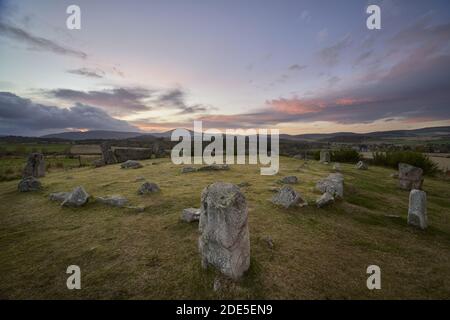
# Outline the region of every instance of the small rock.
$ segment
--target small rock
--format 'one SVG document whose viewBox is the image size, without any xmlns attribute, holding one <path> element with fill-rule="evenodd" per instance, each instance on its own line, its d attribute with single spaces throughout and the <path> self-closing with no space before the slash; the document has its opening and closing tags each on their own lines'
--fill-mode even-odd
<svg viewBox="0 0 450 320">
<path fill-rule="evenodd" d="M 273 239 L 270 237 L 264 237 L 263 239 L 267 244 L 270 249 L 273 249 L 274 245 Z"/>
<path fill-rule="evenodd" d="M 146 194 L 151 193 L 159 192 L 160 190 L 159 186 L 157 184 L 149 182 L 146 182 L 139 188 L 138 193 L 142 195 Z"/>
<path fill-rule="evenodd" d="M 89 194 L 84 190 L 85 189 L 81 186 L 75 188 L 61 204 L 61 206 L 65 206 L 78 207 L 82 206 L 87 203 L 89 199 Z"/>
<path fill-rule="evenodd" d="M 390 176 L 390 177 L 395 179 L 399 178 L 399 174 L 397 173 L 392 173 Z"/>
<path fill-rule="evenodd" d="M 96 197 L 96 201 L 100 202 L 101 203 L 115 207 L 124 207 L 128 202 L 129 201 L 125 198 L 119 195 L 111 195 L 113 196 L 100 197 Z"/>
<path fill-rule="evenodd" d="M 356 169 L 361 170 L 368 170 L 368 166 L 365 162 L 361 161 L 359 161 L 356 165 Z"/>
<path fill-rule="evenodd" d="M 140 177 L 136 177 L 135 180 L 135 182 L 141 182 L 146 180 L 145 177 L 141 176 Z"/>
<path fill-rule="evenodd" d="M 197 170 L 196 168 L 188 166 L 189 167 L 183 167 L 181 173 L 187 173 L 196 172 Z"/>
<path fill-rule="evenodd" d="M 279 190 L 277 194 L 273 196 L 272 200 L 271 200 L 273 204 L 277 205 L 282 206 L 287 209 L 288 208 L 296 206 L 302 206 L 300 207 L 307 205 L 307 202 L 303 199 L 299 193 L 294 190 L 291 186 L 285 185 Z"/>
<path fill-rule="evenodd" d="M 217 171 L 224 170 L 228 170 L 231 168 L 227 165 L 229 164 L 212 164 L 214 165 L 209 165 L 203 166 L 197 169 L 197 171 Z"/>
<path fill-rule="evenodd" d="M 25 178 L 24 178 L 20 181 L 18 185 L 18 189 L 20 192 L 24 192 L 37 191 L 41 189 L 43 187 L 42 186 L 39 180 L 32 176 L 30 176 Z"/>
<path fill-rule="evenodd" d="M 133 160 L 128 160 L 121 164 L 121 168 L 124 169 L 130 169 L 128 168 L 135 169 L 141 168 L 143 167 L 140 162 Z"/>
<path fill-rule="evenodd" d="M 317 208 L 321 208 L 328 205 L 333 203 L 334 202 L 334 198 L 330 193 L 326 192 L 320 197 L 316 201 Z"/>
<path fill-rule="evenodd" d="M 145 211 L 145 206 L 124 206 L 124 208 L 132 210 L 136 212 L 140 213 Z"/>
<path fill-rule="evenodd" d="M 285 176 L 287 177 L 283 177 L 280 181 L 280 183 L 287 184 L 297 184 L 298 182 L 298 178 L 295 176 Z"/>
<path fill-rule="evenodd" d="M 213 286 L 213 290 L 214 292 L 218 292 L 221 289 L 222 285 L 219 277 L 216 277 L 214 280 Z"/>
<path fill-rule="evenodd" d="M 183 209 L 181 217 L 181 220 L 186 222 L 191 223 L 189 222 L 199 221 L 200 215 L 200 209 L 196 208 L 186 208 L 188 209 Z"/>
<path fill-rule="evenodd" d="M 335 163 L 333 167 L 333 170 L 338 172 L 342 170 L 341 169 L 340 163 Z"/>
</svg>

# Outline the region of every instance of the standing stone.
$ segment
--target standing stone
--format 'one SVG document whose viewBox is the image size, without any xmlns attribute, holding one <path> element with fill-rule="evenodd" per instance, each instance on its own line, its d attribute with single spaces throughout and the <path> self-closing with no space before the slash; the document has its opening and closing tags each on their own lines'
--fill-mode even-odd
<svg viewBox="0 0 450 320">
<path fill-rule="evenodd" d="M 248 212 L 246 200 L 244 195 L 237 186 L 227 183 L 218 182 L 210 185 L 203 190 L 201 198 L 201 210 L 199 226 L 199 230 L 201 234 L 199 238 L 199 249 L 202 260 L 202 265 L 205 269 L 208 265 L 212 265 L 218 269 L 225 275 L 235 279 L 240 278 L 250 265 L 250 243 L 248 225 Z"/>
<path fill-rule="evenodd" d="M 427 202 L 426 193 L 421 190 L 413 189 L 410 193 L 409 200 L 408 220 L 408 224 L 424 229 L 427 228 L 428 223 L 427 220 Z"/>
<path fill-rule="evenodd" d="M 423 179 L 423 171 L 421 168 L 415 167 L 411 165 L 403 163 L 399 163 L 399 185 L 401 189 L 405 190 L 418 189 L 422 189 Z"/>
<path fill-rule="evenodd" d="M 117 159 L 116 159 L 113 151 L 111 148 L 111 143 L 109 142 L 103 142 L 101 145 L 101 149 L 103 161 L 106 164 L 113 164 L 117 163 Z"/>
<path fill-rule="evenodd" d="M 27 159 L 27 163 L 23 171 L 23 176 L 24 178 L 32 176 L 37 178 L 46 176 L 45 175 L 45 164 L 44 155 L 41 153 L 31 153 Z"/>
<path fill-rule="evenodd" d="M 331 160 L 330 152 L 327 150 L 321 150 L 320 153 L 320 163 L 329 163 Z"/>
<path fill-rule="evenodd" d="M 368 170 L 368 165 L 363 161 L 359 161 L 356 165 L 356 169 L 361 170 Z"/>
<path fill-rule="evenodd" d="M 18 189 L 20 192 L 24 192 L 37 191 L 41 189 L 42 188 L 41 184 L 39 180 L 33 177 L 26 177 L 21 180 L 18 185 Z"/>
<path fill-rule="evenodd" d="M 287 209 L 291 207 L 300 206 L 300 207 L 305 206 L 307 205 L 307 201 L 303 199 L 299 193 L 294 190 L 291 186 L 287 185 L 285 185 L 273 196 L 271 202 L 276 205 L 282 206 Z"/>
<path fill-rule="evenodd" d="M 341 168 L 340 163 L 335 163 L 333 167 L 333 170 L 337 172 L 340 172 L 341 170 Z"/>
</svg>

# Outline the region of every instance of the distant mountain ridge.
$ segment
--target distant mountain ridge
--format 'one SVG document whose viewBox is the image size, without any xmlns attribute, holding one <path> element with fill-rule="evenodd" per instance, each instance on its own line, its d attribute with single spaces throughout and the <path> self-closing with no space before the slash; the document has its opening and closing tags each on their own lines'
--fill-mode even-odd
<svg viewBox="0 0 450 320">
<path fill-rule="evenodd" d="M 365 133 L 342 132 L 319 134 L 301 134 L 297 135 L 281 134 L 280 139 L 299 141 L 338 141 L 370 139 L 383 139 L 394 138 L 417 137 L 425 136 L 444 137 L 450 137 L 450 126 L 445 127 L 432 127 L 408 130 L 401 130 L 381 131 Z M 41 136 L 41 138 L 71 140 L 110 140 L 133 139 L 157 138 L 170 138 L 172 131 L 148 133 L 138 132 L 127 132 L 100 130 L 94 130 L 82 132 L 65 132 Z"/>
</svg>

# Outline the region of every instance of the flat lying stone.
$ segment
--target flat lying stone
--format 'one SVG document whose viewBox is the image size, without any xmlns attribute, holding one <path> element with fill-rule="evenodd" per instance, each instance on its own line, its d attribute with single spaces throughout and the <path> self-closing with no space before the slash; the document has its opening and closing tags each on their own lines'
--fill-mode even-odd
<svg viewBox="0 0 450 320">
<path fill-rule="evenodd" d="M 141 168 L 143 167 L 140 162 L 133 160 L 128 160 L 121 164 L 121 168 L 124 169 L 130 169 L 128 168 L 135 169 Z"/>
<path fill-rule="evenodd" d="M 188 173 L 195 172 L 198 170 L 194 167 L 183 167 L 181 173 Z"/>
<path fill-rule="evenodd" d="M 61 204 L 61 206 L 78 207 L 82 206 L 87 203 L 89 199 L 89 195 L 84 189 L 82 186 L 78 186 L 71 192 L 69 194 L 66 198 Z"/>
<path fill-rule="evenodd" d="M 128 202 L 129 201 L 125 198 L 119 195 L 111 195 L 113 196 L 97 197 L 95 198 L 96 200 L 97 201 L 103 204 L 104 204 L 115 207 L 124 207 Z"/>
<path fill-rule="evenodd" d="M 197 169 L 197 171 L 217 171 L 224 170 L 228 170 L 231 168 L 226 164 L 212 164 L 214 165 L 209 165 L 203 166 Z"/>
</svg>

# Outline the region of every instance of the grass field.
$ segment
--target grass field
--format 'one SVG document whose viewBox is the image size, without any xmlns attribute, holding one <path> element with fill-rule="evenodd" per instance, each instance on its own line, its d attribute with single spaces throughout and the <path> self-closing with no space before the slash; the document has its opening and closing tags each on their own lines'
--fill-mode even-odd
<svg viewBox="0 0 450 320">
<path fill-rule="evenodd" d="M 45 154 L 66 153 L 71 149 L 71 145 L 67 143 L 47 143 L 43 144 L 35 143 L 0 143 L 0 148 L 5 152 L 9 152 L 13 153 L 17 155 L 21 154 L 26 155 L 32 152 L 40 152 Z"/>
<path fill-rule="evenodd" d="M 20 179 L 22 176 L 23 169 L 27 161 L 27 157 L 10 156 L 12 157 L 0 157 L 0 181 L 7 181 Z M 47 170 L 49 172 L 69 170 L 80 166 L 80 161 L 77 157 L 59 156 L 46 156 L 45 159 Z M 97 156 L 81 156 L 81 166 L 86 166 L 91 164 L 94 160 L 100 158 Z"/>
<path fill-rule="evenodd" d="M 136 170 L 121 170 L 118 164 L 95 169 L 89 167 L 49 173 L 43 180 L 44 190 L 34 193 L 17 193 L 17 181 L 0 183 L 0 298 L 51 299 L 55 298 L 122 299 L 210 299 L 217 298 L 270 299 L 387 299 L 450 298 L 450 182 L 426 177 L 424 188 L 428 195 L 429 228 L 424 232 L 406 225 L 409 192 L 397 189 L 396 181 L 388 176 L 395 170 L 371 166 L 368 171 L 355 170 L 353 165 L 341 164 L 345 180 L 345 200 L 324 209 L 316 209 L 312 202 L 319 196 L 312 191 L 316 181 L 330 173 L 332 167 L 313 161 L 305 168 L 299 168 L 303 161 L 282 157 L 278 176 L 260 176 L 258 166 L 232 166 L 230 171 L 181 174 L 181 168 L 164 159 L 143 161 L 144 167 Z M 199 207 L 201 190 L 214 181 L 238 183 L 246 181 L 252 185 L 242 189 L 248 201 L 251 244 L 251 267 L 242 280 L 236 283 L 222 279 L 222 289 L 214 292 L 213 283 L 217 275 L 214 269 L 201 269 L 197 245 L 198 234 L 197 225 L 179 222 L 182 208 Z M 93 201 L 78 209 L 63 208 L 47 199 L 50 192 L 67 191 L 82 184 L 90 194 L 96 196 L 119 194 L 127 197 L 133 205 L 146 206 L 141 214 L 129 209 L 110 208 Z M 308 207 L 287 210 L 275 207 L 268 201 L 273 194 L 268 190 L 284 175 L 297 175 L 301 182 L 294 187 L 311 203 Z M 382 290 L 369 291 L 366 286 L 366 267 L 374 264 L 381 267 Z M 82 290 L 67 290 L 66 285 L 66 267 L 73 264 L 80 266 Z M 139 196 L 136 191 L 142 182 L 134 182 L 139 175 L 159 184 L 163 192 L 147 196 Z M 266 236 L 273 239 L 274 247 L 270 249 L 265 240 Z"/>
</svg>

